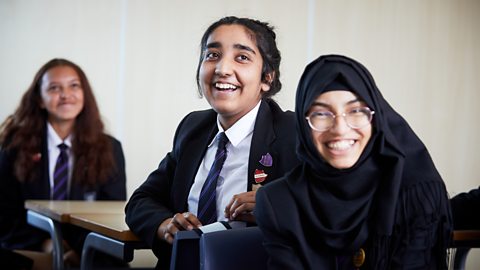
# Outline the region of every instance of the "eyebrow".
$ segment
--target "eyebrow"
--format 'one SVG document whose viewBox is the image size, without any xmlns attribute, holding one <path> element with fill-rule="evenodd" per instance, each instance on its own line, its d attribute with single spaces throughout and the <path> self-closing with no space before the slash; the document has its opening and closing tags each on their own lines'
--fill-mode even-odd
<svg viewBox="0 0 480 270">
<path fill-rule="evenodd" d="M 211 42 L 213 43 L 208 43 L 206 46 L 206 48 L 220 48 L 221 46 L 222 45 L 218 42 Z"/>
<path fill-rule="evenodd" d="M 81 82 L 82 81 L 78 78 L 73 78 L 69 80 L 68 79 L 67 83 L 77 82 Z M 57 81 L 51 81 L 47 84 L 50 86 L 51 85 L 57 84 L 61 84 L 63 82 Z"/>
<path fill-rule="evenodd" d="M 330 109 L 331 105 L 326 103 L 320 102 L 316 102 L 312 103 L 311 107 L 316 106 L 329 107 Z M 355 99 L 354 99 L 345 103 L 345 105 L 348 105 L 359 102 L 364 102 L 357 98 Z"/>
<path fill-rule="evenodd" d="M 256 54 L 256 52 L 251 48 L 245 45 L 239 44 L 234 44 L 234 48 L 242 50 L 244 50 L 254 53 L 252 54 Z"/>
<path fill-rule="evenodd" d="M 244 50 L 254 53 L 252 54 L 256 54 L 256 53 L 253 49 L 248 46 L 240 44 L 235 44 L 232 46 L 236 49 Z M 208 49 L 213 48 L 221 48 L 222 46 L 220 42 L 213 42 L 206 45 L 207 50 Z"/>
</svg>

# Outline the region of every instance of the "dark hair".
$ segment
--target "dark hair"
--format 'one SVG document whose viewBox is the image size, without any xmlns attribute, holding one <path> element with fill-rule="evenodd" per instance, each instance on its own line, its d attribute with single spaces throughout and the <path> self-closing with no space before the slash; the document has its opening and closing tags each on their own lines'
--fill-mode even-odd
<svg viewBox="0 0 480 270">
<path fill-rule="evenodd" d="M 42 139 L 45 135 L 45 126 L 48 118 L 48 112 L 41 105 L 41 85 L 44 74 L 53 68 L 60 66 L 67 66 L 73 68 L 79 77 L 84 97 L 84 105 L 82 110 L 76 118 L 72 133 L 72 151 L 75 158 L 75 162 L 72 179 L 85 186 L 92 186 L 97 182 L 105 182 L 114 168 L 113 150 L 109 138 L 104 132 L 104 125 L 100 118 L 99 110 L 91 87 L 85 74 L 80 67 L 70 61 L 63 59 L 52 59 L 41 67 L 35 76 L 29 88 L 23 96 L 19 105 L 14 114 L 8 117 L 0 127 L 0 144 L 3 150 L 10 150 L 14 149 L 16 153 L 14 167 L 14 174 L 20 182 L 29 181 L 38 177 L 35 167 L 39 160 L 35 158 L 42 152 Z"/>
<path fill-rule="evenodd" d="M 231 25 L 235 24 L 244 26 L 249 31 L 250 31 L 259 50 L 262 57 L 263 62 L 261 79 L 264 83 L 268 83 L 270 86 L 270 90 L 262 93 L 264 98 L 268 98 L 274 95 L 280 91 L 282 85 L 279 79 L 280 77 L 280 72 L 279 68 L 281 60 L 281 56 L 276 44 L 276 35 L 274 31 L 274 28 L 267 23 L 247 18 L 240 18 L 233 16 L 224 17 L 210 25 L 202 36 L 200 47 L 201 50 L 200 57 L 197 69 L 196 78 L 199 93 L 202 97 L 202 93 L 199 80 L 199 73 L 201 65 L 204 59 L 203 51 L 206 49 L 207 44 L 206 44 L 209 37 L 216 28 L 223 25 Z M 271 83 L 267 78 L 267 74 L 272 74 L 273 77 Z"/>
</svg>

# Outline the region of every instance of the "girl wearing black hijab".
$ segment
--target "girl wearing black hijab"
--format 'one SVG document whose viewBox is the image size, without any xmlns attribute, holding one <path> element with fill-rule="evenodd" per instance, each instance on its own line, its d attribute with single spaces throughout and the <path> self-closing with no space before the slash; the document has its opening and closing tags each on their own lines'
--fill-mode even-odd
<svg viewBox="0 0 480 270">
<path fill-rule="evenodd" d="M 319 58 L 306 67 L 298 86 L 296 100 L 296 114 L 298 141 L 297 155 L 303 163 L 278 181 L 265 186 L 257 192 L 255 213 L 257 222 L 264 234 L 264 244 L 269 255 L 269 269 L 443 269 L 447 267 L 446 250 L 450 241 L 452 227 L 450 209 L 446 188 L 426 148 L 407 123 L 387 102 L 380 93 L 369 71 L 362 65 L 354 60 L 338 55 L 327 55 Z"/>
</svg>

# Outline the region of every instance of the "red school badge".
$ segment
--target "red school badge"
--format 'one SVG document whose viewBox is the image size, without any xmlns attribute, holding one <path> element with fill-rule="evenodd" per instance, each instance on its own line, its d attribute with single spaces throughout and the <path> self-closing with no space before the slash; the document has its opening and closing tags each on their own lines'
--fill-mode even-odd
<svg viewBox="0 0 480 270">
<path fill-rule="evenodd" d="M 268 175 L 268 174 L 265 173 L 264 170 L 262 170 L 256 169 L 254 175 L 255 183 L 260 184 L 258 183 L 263 183 L 261 182 L 265 181 L 265 180 Z"/>
</svg>

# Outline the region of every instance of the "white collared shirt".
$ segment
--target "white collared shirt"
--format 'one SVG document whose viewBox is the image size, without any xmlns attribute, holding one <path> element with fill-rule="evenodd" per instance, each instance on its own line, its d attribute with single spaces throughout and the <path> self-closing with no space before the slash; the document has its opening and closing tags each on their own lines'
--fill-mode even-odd
<svg viewBox="0 0 480 270">
<path fill-rule="evenodd" d="M 254 127 L 261 101 L 253 109 L 241 118 L 225 132 L 225 133 L 230 142 L 226 145 L 227 155 L 226 159 L 218 179 L 216 192 L 217 221 L 226 221 L 224 214 L 225 208 L 234 195 L 247 191 L 248 183 L 248 168 L 250 149 Z M 199 195 L 213 163 L 218 146 L 217 135 L 208 146 L 207 150 L 198 170 L 188 197 L 188 211 L 197 215 L 199 199 Z M 217 115 L 217 124 L 219 132 L 224 132 Z"/>
<path fill-rule="evenodd" d="M 70 135 L 63 141 L 58 135 L 54 129 L 48 121 L 47 124 L 47 136 L 48 156 L 49 172 L 50 194 L 50 199 L 52 199 L 54 187 L 54 181 L 53 177 L 56 163 L 61 150 L 58 147 L 59 144 L 64 143 L 68 146 L 67 153 L 68 157 L 68 169 L 69 167 L 68 175 L 67 198 L 69 198 L 71 185 L 71 179 L 73 168 L 73 156 L 71 150 L 72 144 L 71 142 L 72 136 Z"/>
</svg>

